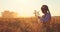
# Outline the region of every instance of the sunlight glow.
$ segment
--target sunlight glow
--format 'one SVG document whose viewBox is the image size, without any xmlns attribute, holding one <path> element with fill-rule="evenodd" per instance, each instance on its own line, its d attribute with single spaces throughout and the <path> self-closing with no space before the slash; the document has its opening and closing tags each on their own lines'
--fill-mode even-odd
<svg viewBox="0 0 60 32">
<path fill-rule="evenodd" d="M 18 13 L 20 17 L 29 17 L 34 16 L 33 11 L 34 13 L 34 10 L 40 11 L 40 17 L 42 15 L 41 8 L 41 6 L 45 4 L 49 6 L 49 10 L 50 10 L 52 16 L 60 16 L 59 12 L 60 14 L 60 4 L 57 3 L 60 3 L 59 1 L 60 1 L 60 0 L 4 0 L 0 0 L 0 12 L 2 12 L 5 10 L 13 11 Z M 0 14 L 1 17 L 1 13 Z"/>
</svg>

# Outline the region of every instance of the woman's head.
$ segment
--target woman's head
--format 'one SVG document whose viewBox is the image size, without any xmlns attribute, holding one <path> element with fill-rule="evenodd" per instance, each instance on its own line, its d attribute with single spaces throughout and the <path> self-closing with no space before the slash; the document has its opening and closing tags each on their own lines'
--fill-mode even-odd
<svg viewBox="0 0 60 32">
<path fill-rule="evenodd" d="M 42 10 L 42 14 L 43 12 L 44 14 L 48 12 L 46 11 L 50 11 L 49 10 L 47 5 L 42 5 L 41 10 Z"/>
</svg>

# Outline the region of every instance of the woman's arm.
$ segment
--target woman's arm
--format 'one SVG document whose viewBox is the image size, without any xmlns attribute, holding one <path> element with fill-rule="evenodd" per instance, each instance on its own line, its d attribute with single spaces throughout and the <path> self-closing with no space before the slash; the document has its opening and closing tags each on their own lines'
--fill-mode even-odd
<svg viewBox="0 0 60 32">
<path fill-rule="evenodd" d="M 45 22 L 49 21 L 51 17 L 50 13 L 46 14 L 47 15 L 43 18 L 42 16 L 41 21 Z"/>
</svg>

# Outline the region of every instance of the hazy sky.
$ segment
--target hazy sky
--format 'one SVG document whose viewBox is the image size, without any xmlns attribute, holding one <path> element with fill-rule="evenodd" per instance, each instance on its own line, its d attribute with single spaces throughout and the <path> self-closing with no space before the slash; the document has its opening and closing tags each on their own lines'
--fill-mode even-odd
<svg viewBox="0 0 60 32">
<path fill-rule="evenodd" d="M 49 6 L 49 10 L 50 10 L 52 16 L 60 16 L 60 0 L 0 0 L 0 12 L 3 12 L 4 10 L 8 10 L 16 12 L 18 12 L 20 16 L 26 17 L 30 16 L 28 17 L 35 15 L 33 14 L 34 10 L 40 11 L 40 15 L 42 15 L 41 10 L 40 9 L 43 4 L 45 4 Z"/>
</svg>

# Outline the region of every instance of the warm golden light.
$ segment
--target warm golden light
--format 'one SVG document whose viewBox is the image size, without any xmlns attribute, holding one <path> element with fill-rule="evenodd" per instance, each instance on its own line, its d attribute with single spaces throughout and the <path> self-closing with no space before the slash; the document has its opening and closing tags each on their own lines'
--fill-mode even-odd
<svg viewBox="0 0 60 32">
<path fill-rule="evenodd" d="M 23 17 L 29 17 L 34 16 L 33 11 L 34 13 L 34 10 L 40 11 L 40 15 L 42 15 L 41 9 L 40 9 L 42 5 L 46 4 L 47 5 L 48 5 L 50 11 L 52 16 L 60 16 L 60 4 L 57 3 L 60 3 L 59 1 L 60 1 L 60 0 L 56 0 L 57 1 L 53 0 L 0 0 L 0 12 L 4 11 L 5 10 L 14 11 L 12 12 L 17 12 L 19 14 L 19 18 L 20 16 Z M 1 13 L 0 14 L 1 16 Z"/>
</svg>

